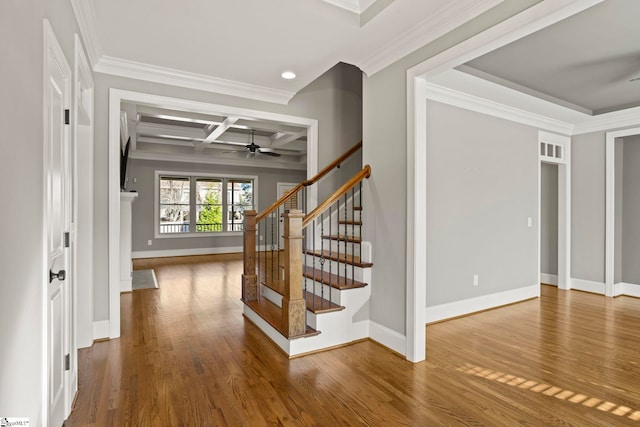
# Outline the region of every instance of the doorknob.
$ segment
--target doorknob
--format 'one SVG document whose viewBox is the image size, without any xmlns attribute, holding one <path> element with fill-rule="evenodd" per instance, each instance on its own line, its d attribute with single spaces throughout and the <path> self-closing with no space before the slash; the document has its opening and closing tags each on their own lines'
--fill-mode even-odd
<svg viewBox="0 0 640 427">
<path fill-rule="evenodd" d="M 50 283 L 55 279 L 57 278 L 60 281 L 64 281 L 66 277 L 66 273 L 65 270 L 61 270 L 57 273 L 52 273 L 54 272 L 50 270 L 49 274 Z"/>
</svg>

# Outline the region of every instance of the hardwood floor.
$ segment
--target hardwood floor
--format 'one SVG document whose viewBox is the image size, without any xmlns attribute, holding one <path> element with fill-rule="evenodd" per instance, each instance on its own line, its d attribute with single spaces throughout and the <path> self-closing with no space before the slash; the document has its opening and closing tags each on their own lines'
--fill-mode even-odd
<svg viewBox="0 0 640 427">
<path fill-rule="evenodd" d="M 241 260 L 214 261 L 204 256 L 177 265 L 175 260 L 137 263 L 137 268 L 155 268 L 160 289 L 138 291 L 122 295 L 122 337 L 80 350 L 80 390 L 67 426 L 249 426 L 290 425 L 347 426 L 353 425 L 472 426 L 554 425 L 595 426 L 634 425 L 640 424 L 640 300 L 626 297 L 611 299 L 575 291 L 565 292 L 543 285 L 541 298 L 427 327 L 427 361 L 415 365 L 369 340 L 331 351 L 289 360 L 241 314 L 240 289 Z"/>
</svg>

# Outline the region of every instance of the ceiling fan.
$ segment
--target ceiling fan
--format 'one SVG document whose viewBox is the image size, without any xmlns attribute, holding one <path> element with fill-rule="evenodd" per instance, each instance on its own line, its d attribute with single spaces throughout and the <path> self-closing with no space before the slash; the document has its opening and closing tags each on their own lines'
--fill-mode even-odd
<svg viewBox="0 0 640 427">
<path fill-rule="evenodd" d="M 251 143 L 244 147 L 248 150 L 247 157 L 255 157 L 256 153 L 270 156 L 275 157 L 280 157 L 281 154 L 274 152 L 273 149 L 267 148 L 263 148 L 258 145 L 254 143 L 254 135 L 255 131 L 251 129 Z"/>
</svg>

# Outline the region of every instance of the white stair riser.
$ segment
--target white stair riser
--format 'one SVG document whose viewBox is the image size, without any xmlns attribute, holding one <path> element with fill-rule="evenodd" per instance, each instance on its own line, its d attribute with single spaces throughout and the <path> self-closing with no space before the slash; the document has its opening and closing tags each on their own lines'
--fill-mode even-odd
<svg viewBox="0 0 640 427">
<path fill-rule="evenodd" d="M 362 289 L 362 288 L 346 289 L 342 290 L 334 288 L 328 285 L 309 279 L 307 279 L 306 285 L 306 289 L 309 293 L 313 291 L 316 295 L 321 296 L 325 299 L 330 300 L 334 303 L 346 307 L 347 303 L 345 300 L 345 295 L 348 295 L 348 292 L 355 289 Z M 363 273 L 363 280 L 361 282 L 369 284 L 371 283 L 371 274 L 370 269 L 365 269 Z M 305 283 L 303 279 L 303 288 Z M 366 286 L 364 288 L 368 288 L 371 286 Z"/>
<path fill-rule="evenodd" d="M 363 268 L 346 264 L 346 272 L 345 269 L 345 264 L 336 261 L 325 259 L 323 264 L 320 263 L 320 258 L 308 255 L 306 259 L 306 265 L 310 267 L 337 275 L 341 277 L 345 276 L 350 279 L 353 278 L 357 281 L 363 282 Z"/>
<path fill-rule="evenodd" d="M 357 225 L 344 224 L 340 224 L 339 227 L 339 234 L 345 234 L 351 236 L 355 236 L 360 237 L 361 235 L 361 227 Z M 332 229 L 332 231 L 334 230 L 336 229 Z"/>
</svg>

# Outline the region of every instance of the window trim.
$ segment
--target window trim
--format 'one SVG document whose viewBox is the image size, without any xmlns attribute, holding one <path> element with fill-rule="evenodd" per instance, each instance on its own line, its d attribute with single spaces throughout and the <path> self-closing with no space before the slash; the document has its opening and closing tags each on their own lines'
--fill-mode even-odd
<svg viewBox="0 0 640 427">
<path fill-rule="evenodd" d="M 258 211 L 258 203 L 257 199 L 258 189 L 258 175 L 222 174 L 178 171 L 156 170 L 154 173 L 155 177 L 154 182 L 154 239 L 208 237 L 242 236 L 243 231 L 202 232 L 191 231 L 187 233 L 160 233 L 160 177 L 188 178 L 190 181 L 190 185 L 195 187 L 195 182 L 198 178 L 211 179 L 221 179 L 223 182 L 223 191 L 224 195 L 223 210 L 227 208 L 226 199 L 226 183 L 231 179 L 253 180 L 253 209 Z M 190 196 L 190 208 L 196 209 L 196 201 Z"/>
</svg>

